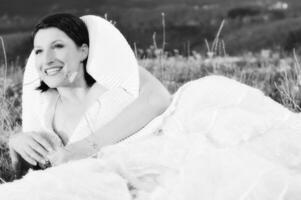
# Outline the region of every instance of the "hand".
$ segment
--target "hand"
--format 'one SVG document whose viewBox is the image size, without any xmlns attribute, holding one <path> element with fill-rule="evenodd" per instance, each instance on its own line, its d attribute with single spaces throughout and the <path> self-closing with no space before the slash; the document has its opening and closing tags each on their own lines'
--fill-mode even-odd
<svg viewBox="0 0 301 200">
<path fill-rule="evenodd" d="M 46 134 L 44 134 L 36 132 L 29 132 L 23 133 L 21 132 L 10 137 L 9 142 L 10 153 L 12 161 L 13 166 L 15 166 L 18 160 L 18 155 L 20 155 L 25 161 L 34 166 L 40 163 L 44 164 L 47 160 L 47 154 L 48 154 L 56 149 L 55 148 L 54 144 L 50 139 L 46 137 Z"/>
<path fill-rule="evenodd" d="M 70 161 L 73 160 L 77 160 L 89 157 L 98 152 L 99 150 L 96 143 L 91 141 L 91 138 L 87 138 L 82 140 L 75 143 L 70 144 L 64 147 L 59 148 L 55 151 L 47 156 L 52 166 L 56 166 Z"/>
<path fill-rule="evenodd" d="M 53 166 L 57 166 L 57 165 L 65 163 L 71 160 L 72 160 L 72 153 L 69 151 L 64 147 L 60 147 L 51 153 L 47 155 L 47 158 L 50 162 L 52 167 Z"/>
</svg>

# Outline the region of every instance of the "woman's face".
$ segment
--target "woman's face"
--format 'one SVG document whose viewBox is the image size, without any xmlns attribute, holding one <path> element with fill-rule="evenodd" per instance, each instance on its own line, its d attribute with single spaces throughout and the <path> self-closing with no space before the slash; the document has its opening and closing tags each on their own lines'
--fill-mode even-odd
<svg viewBox="0 0 301 200">
<path fill-rule="evenodd" d="M 50 88 L 65 87 L 74 84 L 73 80 L 75 75 L 83 78 L 83 65 L 82 61 L 87 57 L 88 50 L 86 44 L 79 48 L 76 44 L 69 36 L 59 29 L 50 27 L 52 28 L 41 29 L 37 32 L 34 38 L 34 45 L 35 59 L 36 67 L 40 76 L 41 80 L 45 82 Z"/>
</svg>

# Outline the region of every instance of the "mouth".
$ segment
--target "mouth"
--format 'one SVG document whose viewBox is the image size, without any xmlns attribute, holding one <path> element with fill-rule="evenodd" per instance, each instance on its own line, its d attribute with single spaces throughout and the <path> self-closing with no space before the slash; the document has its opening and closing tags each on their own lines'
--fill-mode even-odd
<svg viewBox="0 0 301 200">
<path fill-rule="evenodd" d="M 53 76 L 59 73 L 63 68 L 64 67 L 49 67 L 51 68 L 44 69 L 44 73 L 48 76 Z"/>
</svg>

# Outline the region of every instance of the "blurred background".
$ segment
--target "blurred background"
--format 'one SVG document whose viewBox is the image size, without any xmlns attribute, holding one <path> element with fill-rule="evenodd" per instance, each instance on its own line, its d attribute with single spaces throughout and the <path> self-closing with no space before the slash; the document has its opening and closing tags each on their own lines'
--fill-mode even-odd
<svg viewBox="0 0 301 200">
<path fill-rule="evenodd" d="M 226 52 L 231 55 L 244 52 L 254 51 L 258 51 L 262 49 L 274 49 L 284 51 L 290 51 L 301 43 L 301 39 L 299 35 L 301 32 L 301 1 L 297 0 L 287 0 L 283 1 L 271 0 L 150 0 L 87 0 L 83 1 L 65 0 L 56 1 L 52 0 L 0 0 L 0 34 L 6 39 L 7 54 L 9 61 L 19 56 L 21 60 L 28 55 L 29 49 L 31 49 L 30 34 L 35 23 L 42 17 L 48 14 L 59 12 L 69 12 L 80 16 L 86 14 L 94 14 L 102 16 L 114 21 L 118 27 L 125 36 L 132 47 L 136 44 L 137 49 L 145 51 L 153 45 L 153 37 L 155 32 L 158 43 L 162 38 L 162 13 L 165 13 L 165 19 L 166 41 L 165 50 L 171 53 L 179 52 L 184 55 L 195 50 L 201 52 L 207 51 L 206 45 L 204 39 L 213 40 L 222 21 L 225 20 L 225 24 L 221 33 L 220 37 L 224 40 Z"/>
<path fill-rule="evenodd" d="M 52 0 L 0 0 L 0 182 L 10 181 L 14 179 L 14 173 L 10 164 L 7 143 L 9 136 L 20 131 L 22 124 L 21 116 L 22 110 L 21 105 L 22 85 L 24 66 L 32 46 L 30 36 L 34 26 L 42 16 L 59 12 L 68 12 L 80 16 L 88 14 L 93 14 L 101 16 L 112 22 L 124 35 L 135 53 L 139 63 L 153 74 L 173 93 L 186 82 L 212 74 L 223 75 L 257 88 L 265 94 L 294 112 L 301 112 L 301 69 L 299 59 L 301 47 L 301 0 L 286 0 L 282 1 L 274 0 L 87 0 L 83 1 L 67 0 L 56 1 Z"/>
</svg>

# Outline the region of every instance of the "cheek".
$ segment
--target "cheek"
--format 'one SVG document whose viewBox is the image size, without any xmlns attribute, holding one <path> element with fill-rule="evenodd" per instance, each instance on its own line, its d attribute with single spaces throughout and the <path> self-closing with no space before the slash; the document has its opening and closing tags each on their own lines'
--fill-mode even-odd
<svg viewBox="0 0 301 200">
<path fill-rule="evenodd" d="M 68 53 L 69 52 L 63 51 L 57 51 L 54 55 L 55 59 L 56 59 L 63 62 L 68 62 L 68 60 L 70 56 Z"/>
<path fill-rule="evenodd" d="M 43 66 L 42 62 L 43 63 L 41 59 L 38 57 L 36 57 L 35 60 L 35 67 L 38 72 L 40 72 L 42 68 L 42 64 Z"/>
<path fill-rule="evenodd" d="M 68 64 L 68 68 L 70 68 L 74 69 L 79 67 L 81 62 L 80 55 L 75 52 L 73 52 L 71 53 L 67 55 L 66 54 L 65 60 Z"/>
</svg>

